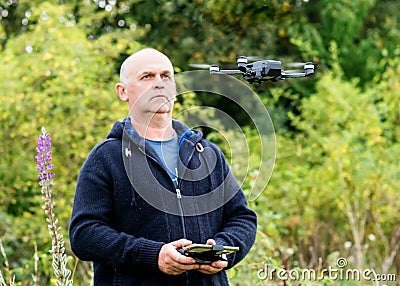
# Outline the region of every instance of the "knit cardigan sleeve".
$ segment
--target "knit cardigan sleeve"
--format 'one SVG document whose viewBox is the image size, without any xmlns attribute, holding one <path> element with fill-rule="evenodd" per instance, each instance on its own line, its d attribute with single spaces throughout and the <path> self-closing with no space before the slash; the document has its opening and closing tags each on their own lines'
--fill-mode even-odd
<svg viewBox="0 0 400 286">
<path fill-rule="evenodd" d="M 254 211 L 249 208 L 247 202 L 245 195 L 231 171 L 222 153 L 218 148 L 214 146 L 222 162 L 222 170 L 225 179 L 224 182 L 225 188 L 229 188 L 226 192 L 230 194 L 234 193 L 231 199 L 226 202 L 223 207 L 223 211 L 222 220 L 223 218 L 222 228 L 213 237 L 217 244 L 232 246 L 239 246 L 240 250 L 232 254 L 228 255 L 228 269 L 232 267 L 242 260 L 250 250 L 255 241 L 257 228 L 257 217 Z"/>
<path fill-rule="evenodd" d="M 72 213 L 69 231 L 71 246 L 72 250 L 76 256 L 83 260 L 91 261 L 103 264 L 107 264 L 117 268 L 126 267 L 132 268 L 137 266 L 158 269 L 158 255 L 161 248 L 164 243 L 136 237 L 116 230 L 112 227 L 114 218 L 113 205 L 113 182 L 119 178 L 114 178 L 116 172 L 111 171 L 117 167 L 118 162 L 116 154 L 120 148 L 112 148 L 109 146 L 115 146 L 108 140 L 95 147 L 85 162 L 80 172 L 77 184 Z"/>
</svg>

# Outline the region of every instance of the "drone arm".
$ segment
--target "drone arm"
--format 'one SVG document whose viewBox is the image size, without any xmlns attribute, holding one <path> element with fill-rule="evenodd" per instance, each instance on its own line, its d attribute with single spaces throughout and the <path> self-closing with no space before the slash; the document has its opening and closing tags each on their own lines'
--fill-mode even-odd
<svg viewBox="0 0 400 286">
<path fill-rule="evenodd" d="M 281 75 L 282 79 L 289 78 L 296 78 L 309 76 L 307 74 L 303 72 L 293 73 L 288 73 L 284 71 L 282 71 Z"/>
</svg>

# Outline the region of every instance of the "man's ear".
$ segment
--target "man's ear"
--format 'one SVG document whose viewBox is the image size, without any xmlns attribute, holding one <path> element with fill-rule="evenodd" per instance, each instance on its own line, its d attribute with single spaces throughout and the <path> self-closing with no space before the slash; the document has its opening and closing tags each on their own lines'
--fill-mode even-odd
<svg viewBox="0 0 400 286">
<path fill-rule="evenodd" d="M 126 90 L 124 84 L 120 83 L 117 83 L 115 87 L 117 94 L 120 99 L 121 100 L 125 102 L 129 101 L 128 100 L 128 96 L 126 92 Z"/>
</svg>

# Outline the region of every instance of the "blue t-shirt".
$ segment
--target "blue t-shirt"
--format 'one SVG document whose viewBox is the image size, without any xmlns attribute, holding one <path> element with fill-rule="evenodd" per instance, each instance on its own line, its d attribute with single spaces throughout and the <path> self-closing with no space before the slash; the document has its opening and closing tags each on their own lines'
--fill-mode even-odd
<svg viewBox="0 0 400 286">
<path fill-rule="evenodd" d="M 178 136 L 176 131 L 172 139 L 163 141 L 158 141 L 146 139 L 146 140 L 151 146 L 154 150 L 160 160 L 164 165 L 165 170 L 166 170 L 177 188 L 177 175 L 178 153 Z"/>
</svg>

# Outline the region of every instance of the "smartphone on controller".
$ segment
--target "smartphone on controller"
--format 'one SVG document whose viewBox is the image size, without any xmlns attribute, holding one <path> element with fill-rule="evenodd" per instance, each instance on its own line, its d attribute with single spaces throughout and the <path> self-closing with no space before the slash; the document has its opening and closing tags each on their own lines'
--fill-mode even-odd
<svg viewBox="0 0 400 286">
<path fill-rule="evenodd" d="M 190 244 L 192 245 L 185 246 L 178 249 L 181 254 L 195 259 L 196 263 L 203 264 L 210 264 L 215 261 L 227 261 L 224 256 L 235 252 L 239 250 L 239 247 L 227 246 L 220 245 L 198 244 Z"/>
</svg>

